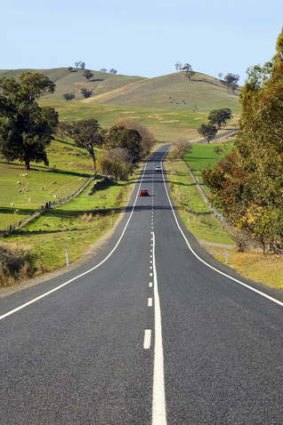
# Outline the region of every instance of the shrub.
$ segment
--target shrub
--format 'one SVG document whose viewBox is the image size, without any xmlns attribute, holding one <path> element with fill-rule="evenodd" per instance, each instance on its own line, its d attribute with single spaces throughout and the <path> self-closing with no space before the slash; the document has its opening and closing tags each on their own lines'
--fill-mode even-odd
<svg viewBox="0 0 283 425">
<path fill-rule="evenodd" d="M 189 150 L 191 150 L 192 146 L 191 145 L 187 140 L 181 139 L 177 141 L 173 143 L 173 144 L 170 151 L 170 158 L 173 159 L 182 159 L 185 152 Z"/>
<path fill-rule="evenodd" d="M 13 250 L 5 246 L 0 245 L 0 286 L 7 286 L 14 283 L 15 281 L 26 278 L 31 277 L 34 273 L 36 269 L 34 264 L 35 260 L 35 256 L 31 254 L 22 250 Z"/>
<path fill-rule="evenodd" d="M 101 173 L 112 177 L 116 180 L 119 179 L 124 180 L 128 180 L 129 174 L 133 171 L 133 166 L 132 162 L 128 158 L 128 153 L 126 149 L 120 148 L 115 148 L 108 151 L 104 152 L 101 156 L 98 161 L 98 167 Z"/>
<path fill-rule="evenodd" d="M 81 91 L 81 93 L 84 98 L 88 98 L 92 96 L 92 90 L 86 88 L 82 88 Z"/>
<path fill-rule="evenodd" d="M 63 96 L 65 100 L 69 101 L 74 99 L 75 97 L 76 96 L 72 93 L 64 93 Z"/>
</svg>

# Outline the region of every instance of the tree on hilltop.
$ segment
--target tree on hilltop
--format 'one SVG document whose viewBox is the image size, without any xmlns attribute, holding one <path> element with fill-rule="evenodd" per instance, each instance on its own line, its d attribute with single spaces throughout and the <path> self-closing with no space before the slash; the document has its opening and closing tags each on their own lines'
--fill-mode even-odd
<svg viewBox="0 0 283 425">
<path fill-rule="evenodd" d="M 195 73 L 193 70 L 192 66 L 188 63 L 186 63 L 183 65 L 181 70 L 184 71 L 186 76 L 189 81 Z"/>
<path fill-rule="evenodd" d="M 75 67 L 76 69 L 80 69 L 84 70 L 86 66 L 85 62 L 81 61 L 77 61 L 76 63 L 75 61 Z"/>
<path fill-rule="evenodd" d="M 175 66 L 176 71 L 181 71 L 183 67 L 182 63 L 178 62 L 177 63 L 176 61 Z"/>
<path fill-rule="evenodd" d="M 231 89 L 233 94 L 234 94 L 236 89 L 238 86 L 238 82 L 240 78 L 239 75 L 231 73 L 229 73 L 224 76 L 224 80 L 226 83 Z"/>
</svg>

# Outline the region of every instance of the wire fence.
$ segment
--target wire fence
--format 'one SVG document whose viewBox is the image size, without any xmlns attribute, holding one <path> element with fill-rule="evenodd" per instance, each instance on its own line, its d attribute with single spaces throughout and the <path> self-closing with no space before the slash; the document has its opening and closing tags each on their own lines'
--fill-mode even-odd
<svg viewBox="0 0 283 425">
<path fill-rule="evenodd" d="M 30 214 L 22 220 L 15 224 L 9 226 L 5 229 L 0 232 L 0 237 L 6 237 L 19 230 L 45 213 L 50 210 L 63 205 L 71 201 L 81 194 L 90 183 L 94 179 L 91 176 L 76 192 L 69 196 L 56 201 L 48 201 L 37 210 Z"/>
</svg>

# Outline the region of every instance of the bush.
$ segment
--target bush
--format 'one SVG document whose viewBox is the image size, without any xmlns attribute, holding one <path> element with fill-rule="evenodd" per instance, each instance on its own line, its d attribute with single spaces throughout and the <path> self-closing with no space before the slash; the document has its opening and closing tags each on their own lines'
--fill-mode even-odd
<svg viewBox="0 0 283 425">
<path fill-rule="evenodd" d="M 181 139 L 177 141 L 173 143 L 173 144 L 170 151 L 170 158 L 173 159 L 182 159 L 186 151 L 191 150 L 192 146 L 191 145 L 187 140 Z"/>
<path fill-rule="evenodd" d="M 128 153 L 126 149 L 120 148 L 115 148 L 103 153 L 98 161 L 98 168 L 101 173 L 112 177 L 116 180 L 119 179 L 124 180 L 128 180 L 129 176 L 133 169 L 133 165 L 128 158 Z"/>
<path fill-rule="evenodd" d="M 90 70 L 86 69 L 87 70 L 84 70 L 83 76 L 88 80 L 90 80 L 93 76 L 94 75 Z"/>
<path fill-rule="evenodd" d="M 76 96 L 72 93 L 64 93 L 63 96 L 65 100 L 69 101 L 74 99 L 75 97 Z"/>
<path fill-rule="evenodd" d="M 86 88 L 82 88 L 81 91 L 81 93 L 84 98 L 88 98 L 92 96 L 92 90 Z"/>
<path fill-rule="evenodd" d="M 14 283 L 16 281 L 30 277 L 33 275 L 36 269 L 34 264 L 35 260 L 35 257 L 29 253 L 22 250 L 12 250 L 9 248 L 0 245 L 0 287 L 7 286 Z"/>
</svg>

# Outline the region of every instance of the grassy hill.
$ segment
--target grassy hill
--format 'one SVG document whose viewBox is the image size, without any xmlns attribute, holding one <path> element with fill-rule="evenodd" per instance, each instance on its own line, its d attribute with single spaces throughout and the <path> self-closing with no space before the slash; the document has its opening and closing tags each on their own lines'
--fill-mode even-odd
<svg viewBox="0 0 283 425">
<path fill-rule="evenodd" d="M 176 73 L 154 78 L 139 80 L 126 85 L 101 94 L 96 95 L 83 101 L 85 103 L 99 102 L 105 104 L 128 105 L 147 107 L 163 108 L 175 110 L 193 110 L 206 111 L 223 107 L 224 104 L 234 111 L 238 111 L 238 98 L 232 94 L 230 89 L 220 80 L 202 73 L 196 73 L 190 81 L 183 72 Z"/>
<path fill-rule="evenodd" d="M 44 74 L 49 78 L 56 83 L 56 93 L 44 97 L 48 98 L 57 99 L 61 99 L 64 93 L 74 93 L 78 99 L 83 99 L 80 90 L 85 87 L 92 90 L 94 95 L 99 95 L 101 94 L 131 83 L 145 78 L 133 76 L 115 75 L 98 71 L 93 71 L 93 77 L 88 81 L 83 75 L 83 70 L 78 70 L 75 72 L 71 72 L 66 68 L 55 68 L 53 69 L 30 69 L 8 70 L 0 70 L 0 77 L 16 77 L 27 71 L 35 72 L 40 72 Z"/>
</svg>

